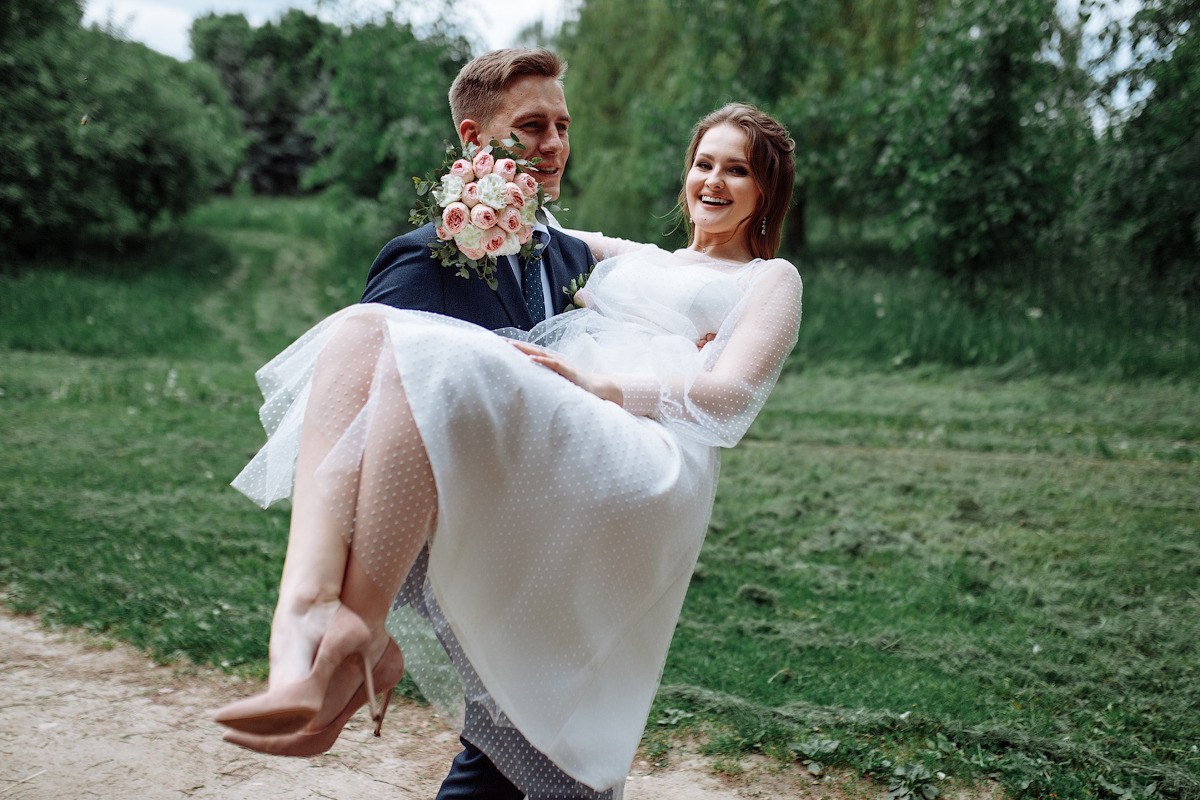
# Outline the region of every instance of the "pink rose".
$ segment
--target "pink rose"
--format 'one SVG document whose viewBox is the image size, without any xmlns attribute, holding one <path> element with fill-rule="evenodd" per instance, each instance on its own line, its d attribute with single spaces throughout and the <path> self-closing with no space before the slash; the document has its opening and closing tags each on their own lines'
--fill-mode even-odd
<svg viewBox="0 0 1200 800">
<path fill-rule="evenodd" d="M 443 210 L 442 219 L 442 227 L 452 236 L 462 231 L 471 221 L 471 211 L 465 203 L 461 202 L 453 202 Z"/>
<path fill-rule="evenodd" d="M 512 206 L 519 210 L 523 208 L 525 204 L 525 197 L 522 191 L 515 182 L 509 182 L 505 184 L 505 192 L 504 197 L 508 206 Z"/>
<path fill-rule="evenodd" d="M 479 187 L 477 182 L 470 182 L 465 185 L 461 193 L 461 201 L 466 204 L 470 209 L 479 203 Z"/>
<path fill-rule="evenodd" d="M 497 219 L 496 211 L 484 203 L 479 203 L 470 210 L 470 216 L 472 224 L 479 229 L 486 230 L 493 227 L 496 223 Z"/>
<path fill-rule="evenodd" d="M 495 254 L 504 249 L 508 240 L 506 232 L 497 227 L 485 232 L 482 243 L 485 250 L 490 254 Z"/>
<path fill-rule="evenodd" d="M 439 226 L 435 229 L 435 233 L 439 240 L 446 241 L 453 239 L 453 235 L 441 226 Z"/>
<path fill-rule="evenodd" d="M 498 175 L 506 182 L 512 181 L 517 173 L 517 166 L 515 161 L 510 158 L 503 158 L 496 162 L 493 169 L 494 173 Z"/>
<path fill-rule="evenodd" d="M 518 233 L 518 238 L 520 245 L 524 245 L 529 241 L 532 236 L 534 229 L 532 225 L 523 225 Z"/>
<path fill-rule="evenodd" d="M 480 178 L 489 174 L 493 171 L 494 163 L 494 158 L 489 152 L 478 152 L 475 156 L 472 162 L 472 169 L 476 177 Z"/>
<path fill-rule="evenodd" d="M 458 159 L 452 165 L 449 172 L 466 182 L 474 180 L 474 175 L 471 162 L 464 159 Z"/>
<path fill-rule="evenodd" d="M 528 173 L 520 173 L 512 180 L 520 189 L 525 196 L 531 198 L 537 196 L 538 186 L 537 181 Z"/>
<path fill-rule="evenodd" d="M 511 233 L 515 233 L 520 230 L 523 225 L 519 210 L 509 205 L 498 213 L 496 225 L 500 228 Z"/>
<path fill-rule="evenodd" d="M 469 248 L 460 246 L 459 249 L 461 253 L 470 259 L 478 260 L 484 257 L 486 252 L 482 247 L 478 248 Z"/>
</svg>

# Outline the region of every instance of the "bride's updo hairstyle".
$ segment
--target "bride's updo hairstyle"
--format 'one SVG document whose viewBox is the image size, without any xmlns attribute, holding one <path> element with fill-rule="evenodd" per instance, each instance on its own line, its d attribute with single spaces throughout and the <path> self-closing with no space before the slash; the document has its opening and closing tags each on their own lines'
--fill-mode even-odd
<svg viewBox="0 0 1200 800">
<path fill-rule="evenodd" d="M 708 131 L 720 125 L 727 124 L 741 128 L 747 135 L 747 152 L 751 174 L 761 193 L 758 207 L 747 223 L 749 248 L 754 257 L 767 259 L 774 257 L 780 245 L 783 223 L 792 196 L 795 172 L 794 156 L 795 142 L 780 123 L 750 104 L 731 103 L 706 116 L 695 125 L 685 161 L 678 206 L 688 223 L 689 246 L 694 238 L 694 230 L 687 216 L 686 181 L 701 140 Z M 762 226 L 765 219 L 765 234 Z"/>
</svg>

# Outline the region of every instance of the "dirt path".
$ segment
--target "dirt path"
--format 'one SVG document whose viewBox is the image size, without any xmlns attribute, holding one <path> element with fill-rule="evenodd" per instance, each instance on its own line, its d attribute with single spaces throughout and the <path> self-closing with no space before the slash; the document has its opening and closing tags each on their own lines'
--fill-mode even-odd
<svg viewBox="0 0 1200 800">
<path fill-rule="evenodd" d="M 212 798 L 235 800 L 326 798 L 341 800 L 432 800 L 458 745 L 456 734 L 428 709 L 403 701 L 389 711 L 382 740 L 372 737 L 361 712 L 345 731 L 330 754 L 311 760 L 260 756 L 221 742 L 220 727 L 207 718 L 212 709 L 250 690 L 215 671 L 183 672 L 155 665 L 133 649 L 82 636 L 47 632 L 31 619 L 0 610 L 0 800 Z M 706 761 L 682 747 L 671 752 L 670 767 L 656 771 L 639 758 L 625 790 L 625 800 L 731 800 L 735 798 L 815 798 L 878 797 L 880 793 L 815 782 L 801 772 L 748 761 L 738 780 L 712 773 Z"/>
</svg>

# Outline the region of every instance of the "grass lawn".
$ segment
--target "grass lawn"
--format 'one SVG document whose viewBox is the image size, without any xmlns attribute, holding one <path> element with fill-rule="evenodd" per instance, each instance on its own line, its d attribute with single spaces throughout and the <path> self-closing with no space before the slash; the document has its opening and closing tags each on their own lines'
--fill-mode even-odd
<svg viewBox="0 0 1200 800">
<path fill-rule="evenodd" d="M 732 769 L 740 753 L 760 751 L 822 767 L 851 767 L 919 797 L 937 797 L 940 772 L 967 781 L 994 776 L 1016 797 L 1200 797 L 1200 381 L 1171 376 L 1131 380 L 997 368 L 893 367 L 807 358 L 803 327 L 798 351 L 763 414 L 742 444 L 725 455 L 717 506 L 648 726 L 647 741 L 662 758 L 679 730 L 701 732 L 718 763 Z M 322 201 L 223 200 L 194 215 L 188 234 L 202 262 L 147 258 L 142 268 L 0 276 L 0 577 L 9 607 L 133 642 L 161 660 L 188 659 L 261 674 L 287 527 L 287 507 L 261 512 L 227 484 L 262 442 L 253 370 L 327 311 L 354 299 L 368 263 L 332 264 L 338 224 Z M 810 293 L 805 320 L 826 331 L 834 324 Z"/>
</svg>

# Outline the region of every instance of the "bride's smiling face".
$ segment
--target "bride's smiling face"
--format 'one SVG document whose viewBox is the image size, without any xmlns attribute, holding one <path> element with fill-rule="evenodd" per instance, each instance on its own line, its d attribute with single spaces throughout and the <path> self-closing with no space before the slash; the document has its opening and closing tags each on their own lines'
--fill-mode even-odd
<svg viewBox="0 0 1200 800">
<path fill-rule="evenodd" d="M 697 243 L 705 239 L 728 242 L 739 235 L 745 236 L 752 227 L 750 218 L 759 204 L 761 192 L 753 176 L 747 154 L 747 135 L 740 127 L 722 123 L 712 128 L 701 138 L 685 181 L 688 214 L 694 224 Z"/>
</svg>

